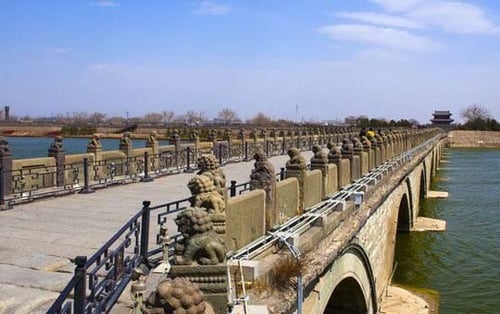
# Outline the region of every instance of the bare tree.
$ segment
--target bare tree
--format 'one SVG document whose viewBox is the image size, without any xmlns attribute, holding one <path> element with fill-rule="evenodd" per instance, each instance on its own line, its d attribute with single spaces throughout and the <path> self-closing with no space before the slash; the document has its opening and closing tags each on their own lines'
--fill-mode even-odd
<svg viewBox="0 0 500 314">
<path fill-rule="evenodd" d="M 84 123 L 89 121 L 90 120 L 90 116 L 89 113 L 85 112 L 73 112 L 72 115 L 71 119 L 73 123 Z"/>
<path fill-rule="evenodd" d="M 192 110 L 188 111 L 184 114 L 180 115 L 177 116 L 175 120 L 179 122 L 185 123 L 189 125 L 198 125 L 203 123 L 207 121 L 206 117 L 202 112 L 198 113 Z"/>
<path fill-rule="evenodd" d="M 174 114 L 175 115 L 173 111 L 162 111 L 163 120 L 164 124 L 166 124 L 172 122 L 174 118 Z"/>
<path fill-rule="evenodd" d="M 154 113 L 154 112 L 152 113 L 148 113 L 143 116 L 141 120 L 146 123 L 150 123 L 151 124 L 156 125 L 161 123 L 163 119 L 163 114 L 159 113 Z"/>
<path fill-rule="evenodd" d="M 238 119 L 237 113 L 231 109 L 225 108 L 218 113 L 218 118 L 228 124 L 229 124 Z"/>
<path fill-rule="evenodd" d="M 474 104 L 467 107 L 461 111 L 460 116 L 466 120 L 466 122 L 478 120 L 486 120 L 490 118 L 491 118 L 491 114 L 487 108 L 479 104 Z"/>
<path fill-rule="evenodd" d="M 101 123 L 105 121 L 106 115 L 102 113 L 96 112 L 95 112 L 89 116 L 90 121 L 94 123 Z"/>
<path fill-rule="evenodd" d="M 122 117 L 118 116 L 113 116 L 108 119 L 108 122 L 112 125 L 124 125 L 126 121 L 126 119 Z"/>
<path fill-rule="evenodd" d="M 273 120 L 268 116 L 261 112 L 259 112 L 256 116 L 252 118 L 247 121 L 248 123 L 253 124 L 260 126 L 268 126 L 272 124 Z"/>
</svg>

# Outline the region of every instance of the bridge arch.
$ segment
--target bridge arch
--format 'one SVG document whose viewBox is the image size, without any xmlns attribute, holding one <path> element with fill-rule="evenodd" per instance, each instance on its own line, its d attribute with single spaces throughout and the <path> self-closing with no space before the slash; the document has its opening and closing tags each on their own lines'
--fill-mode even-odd
<svg viewBox="0 0 500 314">
<path fill-rule="evenodd" d="M 434 148 L 432 151 L 431 158 L 431 170 L 430 168 L 431 173 L 431 177 L 435 176 L 436 172 L 437 164 L 436 156 L 436 152 Z"/>
<path fill-rule="evenodd" d="M 409 232 L 413 225 L 413 216 L 414 210 L 413 203 L 414 205 L 413 199 L 410 181 L 410 179 L 406 177 L 405 184 L 405 190 L 400 200 L 398 208 L 397 229 L 399 231 Z"/>
<path fill-rule="evenodd" d="M 327 275 L 329 278 L 324 279 L 330 283 L 327 287 L 323 287 L 322 295 L 326 301 L 320 308 L 319 313 L 377 313 L 377 298 L 375 282 L 373 272 L 367 254 L 359 244 L 351 243 L 340 253 L 340 257 L 336 259 Z"/>
<path fill-rule="evenodd" d="M 422 199 L 426 197 L 427 195 L 427 166 L 425 160 L 422 162 L 423 166 L 421 173 L 420 179 L 420 183 L 419 198 Z"/>
</svg>

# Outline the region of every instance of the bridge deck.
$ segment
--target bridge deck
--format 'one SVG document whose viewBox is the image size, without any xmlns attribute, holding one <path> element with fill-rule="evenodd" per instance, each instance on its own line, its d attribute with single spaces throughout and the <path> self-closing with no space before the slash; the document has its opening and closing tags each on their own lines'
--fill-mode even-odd
<svg viewBox="0 0 500 314">
<path fill-rule="evenodd" d="M 134 214 L 141 208 L 143 200 L 149 200 L 155 205 L 178 200 L 190 196 L 186 183 L 195 175 L 189 172 L 155 179 L 148 183 L 137 183 L 103 189 L 91 194 L 77 194 L 61 197 L 45 199 L 15 206 L 12 210 L 0 211 L 0 238 L 0 313 L 44 313 L 68 282 L 74 271 L 74 264 L 69 260 L 78 255 L 91 255 L 107 240 Z M 253 162 L 242 162 L 227 165 L 223 167 L 228 183 L 234 179 L 239 183 L 248 182 Z M 287 155 L 270 158 L 277 171 L 286 163 Z M 303 154 L 307 159 L 311 156 L 310 152 Z"/>
</svg>

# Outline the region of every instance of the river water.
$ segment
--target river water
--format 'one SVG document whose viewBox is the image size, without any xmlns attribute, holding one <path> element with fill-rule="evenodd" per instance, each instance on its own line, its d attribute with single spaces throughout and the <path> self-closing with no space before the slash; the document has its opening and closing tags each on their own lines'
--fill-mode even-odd
<svg viewBox="0 0 500 314">
<path fill-rule="evenodd" d="M 396 242 L 396 254 L 397 268 L 393 282 L 437 290 L 440 298 L 440 313 L 500 313 L 500 150 L 462 149 L 448 149 L 444 157 L 448 162 L 442 164 L 432 188 L 433 190 L 448 191 L 450 196 L 446 199 L 423 200 L 420 215 L 447 220 L 447 231 L 440 233 L 435 232 L 399 234 Z"/>
<path fill-rule="evenodd" d="M 8 142 L 14 159 L 18 159 L 40 157 L 47 157 L 48 151 L 49 148 L 54 139 L 52 138 L 26 137 L 7 137 Z M 85 153 L 88 144 L 90 140 L 89 138 L 63 138 L 63 146 L 67 155 L 74 154 Z M 105 138 L 101 140 L 103 146 L 103 150 L 117 150 L 119 147 L 119 139 L 111 139 Z M 133 139 L 133 148 L 141 148 L 145 147 L 146 139 Z M 167 145 L 169 141 L 164 141 L 160 141 L 160 145 Z"/>
</svg>

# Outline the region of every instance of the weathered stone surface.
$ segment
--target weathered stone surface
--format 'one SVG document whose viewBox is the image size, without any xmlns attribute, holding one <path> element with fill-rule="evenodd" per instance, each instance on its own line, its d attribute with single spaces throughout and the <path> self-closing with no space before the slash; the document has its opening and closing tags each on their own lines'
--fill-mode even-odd
<svg viewBox="0 0 500 314">
<path fill-rule="evenodd" d="M 304 179 L 304 207 L 305 209 L 320 202 L 323 198 L 322 191 L 323 187 L 322 186 L 322 172 L 319 170 L 308 171 Z"/>
<path fill-rule="evenodd" d="M 500 132 L 490 131 L 473 131 L 458 130 L 449 132 L 448 137 L 448 145 L 451 147 L 492 147 L 496 148 L 500 147 Z"/>
<path fill-rule="evenodd" d="M 337 190 L 338 192 L 338 179 L 337 166 L 334 164 L 329 164 L 328 166 L 327 183 L 326 187 L 325 196 L 328 196 L 334 194 Z"/>
<path fill-rule="evenodd" d="M 444 191 L 430 191 L 432 190 L 428 191 L 427 192 L 426 198 L 432 199 L 433 198 L 448 198 L 448 192 Z"/>
<path fill-rule="evenodd" d="M 15 285 L 0 283 L 0 313 L 5 314 L 14 313 L 18 314 L 45 313 L 56 299 L 59 295 L 59 293 L 30 287 L 20 287 Z"/>
<path fill-rule="evenodd" d="M 279 222 L 283 223 L 285 221 L 294 216 L 298 214 L 299 198 L 299 189 L 298 180 L 295 178 L 289 178 L 284 180 L 277 183 L 276 200 L 276 207 L 279 213 Z"/>
<path fill-rule="evenodd" d="M 3 274 L 0 278 L 0 283 L 14 285 L 21 287 L 27 287 L 56 292 L 61 290 L 65 287 L 72 275 L 69 273 L 38 271 L 31 269 L 12 265 L 0 264 L 0 274 Z"/>
<path fill-rule="evenodd" d="M 446 221 L 444 220 L 435 219 L 427 217 L 417 217 L 416 221 L 415 221 L 411 231 L 418 231 L 422 232 L 429 231 L 445 231 L 446 229 Z"/>
<path fill-rule="evenodd" d="M 14 265 L 22 268 L 33 269 L 50 272 L 59 271 L 62 269 L 67 269 L 68 265 L 73 271 L 74 269 L 74 265 L 69 259 L 53 256 L 41 254 L 34 254 L 30 252 L 18 252 L 14 250 L 10 249 L 0 248 L 0 258 L 1 264 Z"/>
<path fill-rule="evenodd" d="M 265 233 L 265 192 L 262 190 L 255 190 L 240 196 L 229 199 L 226 211 L 226 245 L 229 250 L 234 250 L 242 247 L 261 236 Z"/>
<path fill-rule="evenodd" d="M 351 160 L 351 181 L 353 181 L 361 177 L 361 171 L 360 156 L 352 156 Z"/>
<path fill-rule="evenodd" d="M 338 162 L 338 169 L 337 167 L 338 173 L 338 183 L 339 189 L 347 185 L 351 182 L 351 171 L 350 160 L 348 159 L 343 159 Z"/>
</svg>

